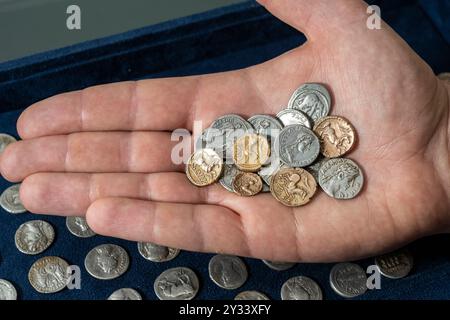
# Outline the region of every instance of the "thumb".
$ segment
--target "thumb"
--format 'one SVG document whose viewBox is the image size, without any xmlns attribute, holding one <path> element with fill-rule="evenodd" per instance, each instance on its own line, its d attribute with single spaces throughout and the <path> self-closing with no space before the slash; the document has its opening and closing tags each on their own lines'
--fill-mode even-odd
<svg viewBox="0 0 450 320">
<path fill-rule="evenodd" d="M 367 18 L 367 4 L 360 0 L 256 0 L 275 16 L 281 20 L 302 32 L 309 38 L 319 36 L 328 33 L 333 33 L 345 31 L 351 22 L 358 21 L 361 17 L 365 22 Z"/>
</svg>

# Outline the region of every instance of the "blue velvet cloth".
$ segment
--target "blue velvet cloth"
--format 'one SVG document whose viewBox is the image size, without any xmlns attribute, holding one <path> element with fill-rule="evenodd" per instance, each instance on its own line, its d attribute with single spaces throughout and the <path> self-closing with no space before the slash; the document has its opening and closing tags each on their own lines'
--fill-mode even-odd
<svg viewBox="0 0 450 320">
<path fill-rule="evenodd" d="M 17 136 L 15 124 L 21 110 L 34 102 L 61 92 L 79 89 L 96 84 L 135 79 L 200 74 L 241 68 L 265 61 L 301 44 L 305 40 L 304 36 L 272 16 L 253 1 L 240 4 L 107 38 L 101 39 L 0 64 L 0 131 Z M 147 299 L 156 299 L 153 289 L 154 279 L 167 268 L 178 266 L 190 267 L 199 275 L 201 286 L 197 299 L 230 299 L 243 290 L 260 290 L 273 299 L 280 299 L 280 287 L 285 280 L 294 275 L 306 275 L 316 280 L 322 288 L 326 299 L 341 299 L 331 290 L 328 281 L 331 264 L 299 264 L 288 271 L 278 272 L 270 270 L 259 260 L 245 259 L 249 272 L 249 279 L 241 289 L 229 291 L 220 289 L 208 279 L 208 261 L 212 255 L 184 252 L 172 262 L 158 264 L 149 262 L 140 257 L 135 243 L 98 236 L 87 239 L 74 238 L 66 229 L 64 218 L 48 216 L 36 217 L 30 214 L 12 215 L 0 210 L 0 278 L 8 279 L 17 287 L 20 299 L 105 299 L 115 290 L 125 286 L 135 288 Z M 383 18 L 429 63 L 436 73 L 450 70 L 450 0 L 387 0 L 370 2 L 381 6 Z M 399 280 L 382 279 L 382 290 L 371 290 L 358 299 L 450 299 L 450 236 L 443 235 L 420 240 L 411 246 L 415 259 L 415 268 L 409 277 Z M 28 269 L 36 259 L 48 255 L 62 256 L 71 264 L 80 265 L 82 270 L 82 290 L 67 290 L 51 295 L 38 294 L 30 285 L 27 278 Z M 83 266 L 86 253 L 95 246 L 104 243 L 115 243 L 125 247 L 131 258 L 130 269 L 126 274 L 116 280 L 104 281 L 97 280 L 88 275 Z M 20 224 L 33 218 L 40 218 L 52 223 L 56 232 L 56 241 L 47 251 L 37 256 L 30 256 L 19 253 L 14 244 L 14 233 Z M 0 178 L 0 192 L 11 184 Z M 366 267 L 373 262 L 372 258 L 358 262 Z"/>
</svg>

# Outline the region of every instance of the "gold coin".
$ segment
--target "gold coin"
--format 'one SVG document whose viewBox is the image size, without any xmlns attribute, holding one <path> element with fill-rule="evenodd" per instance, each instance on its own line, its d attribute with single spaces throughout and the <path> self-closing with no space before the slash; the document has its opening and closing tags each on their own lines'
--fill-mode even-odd
<svg viewBox="0 0 450 320">
<path fill-rule="evenodd" d="M 241 172 L 236 175 L 233 180 L 233 188 L 234 192 L 241 196 L 253 196 L 261 192 L 263 185 L 261 178 L 256 174 L 248 172 Z"/>
<path fill-rule="evenodd" d="M 354 145 L 356 138 L 356 132 L 352 125 L 345 118 L 337 116 L 328 116 L 319 120 L 314 127 L 314 131 L 320 140 L 321 148 L 321 153 L 328 158 L 334 158 L 339 157 L 349 152 Z"/>
<path fill-rule="evenodd" d="M 240 170 L 248 172 L 255 172 L 259 170 L 268 160 L 270 156 L 270 147 L 268 142 L 266 138 L 260 135 L 249 133 L 238 138 L 234 144 L 233 153 L 233 159 L 236 165 Z"/>
<path fill-rule="evenodd" d="M 301 206 L 307 204 L 314 195 L 317 189 L 317 184 L 313 176 L 305 170 L 300 168 L 282 168 L 272 177 L 270 189 L 271 193 L 278 201 L 287 206 L 293 206 L 291 207 Z"/>
<path fill-rule="evenodd" d="M 193 153 L 189 159 L 186 166 L 186 174 L 188 178 L 194 185 L 199 186 L 206 186 L 212 184 L 217 181 L 220 177 L 223 169 L 223 161 L 214 150 L 210 149 L 202 149 Z"/>
</svg>

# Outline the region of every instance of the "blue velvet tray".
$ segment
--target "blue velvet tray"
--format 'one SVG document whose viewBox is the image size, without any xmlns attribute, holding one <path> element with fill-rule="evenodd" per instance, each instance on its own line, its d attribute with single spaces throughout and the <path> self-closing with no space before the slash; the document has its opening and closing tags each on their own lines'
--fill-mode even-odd
<svg viewBox="0 0 450 320">
<path fill-rule="evenodd" d="M 34 102 L 61 92 L 79 89 L 96 84 L 135 79 L 210 73 L 244 67 L 265 61 L 301 44 L 305 39 L 302 35 L 272 16 L 254 2 L 244 3 L 185 18 L 109 37 L 0 64 L 0 132 L 6 132 L 16 136 L 15 123 L 22 109 Z M 8 279 L 17 287 L 20 299 L 105 299 L 115 290 L 124 287 L 136 288 L 146 299 L 156 299 L 153 289 L 154 279 L 167 268 L 178 266 L 190 267 L 199 275 L 201 286 L 197 299 L 231 299 L 240 291 L 253 289 L 266 293 L 271 299 L 280 299 L 280 289 L 283 282 L 293 275 L 306 275 L 316 280 L 323 289 L 325 299 L 341 299 L 331 290 L 328 280 L 331 264 L 299 264 L 290 270 L 279 272 L 269 269 L 259 260 L 245 259 L 249 272 L 249 279 L 241 289 L 229 291 L 220 289 L 209 280 L 207 267 L 211 255 L 183 252 L 174 261 L 158 264 L 145 261 L 138 253 L 136 243 L 98 236 L 87 239 L 74 238 L 66 229 L 64 218 L 47 216 L 39 217 L 50 222 L 56 229 L 56 242 L 45 252 L 37 256 L 29 256 L 19 253 L 14 244 L 14 233 L 20 224 L 35 217 L 30 214 L 12 215 L 0 210 L 0 278 Z M 370 1 L 381 6 L 383 18 L 432 66 L 436 73 L 450 70 L 450 0 L 419 1 L 399 0 Z M 409 277 L 399 280 L 382 279 L 382 290 L 371 290 L 358 299 L 450 299 L 450 236 L 443 235 L 420 240 L 410 246 L 415 258 L 415 268 Z M 29 268 L 36 259 L 46 255 L 55 255 L 63 257 L 71 264 L 80 265 L 82 272 L 82 290 L 67 290 L 51 295 L 38 294 L 30 285 L 27 278 Z M 131 258 L 130 270 L 124 275 L 114 280 L 106 281 L 97 280 L 88 275 L 83 266 L 86 253 L 95 246 L 104 243 L 114 243 L 126 248 Z M 0 192 L 11 184 L 0 178 Z M 358 261 L 364 268 L 373 263 L 372 259 Z"/>
</svg>

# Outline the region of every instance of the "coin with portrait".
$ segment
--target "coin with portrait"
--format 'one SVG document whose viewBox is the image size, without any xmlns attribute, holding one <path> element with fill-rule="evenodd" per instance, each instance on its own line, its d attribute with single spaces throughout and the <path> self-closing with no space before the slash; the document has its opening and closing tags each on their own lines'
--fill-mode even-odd
<svg viewBox="0 0 450 320">
<path fill-rule="evenodd" d="M 191 300 L 197 295 L 199 288 L 199 279 L 193 270 L 183 267 L 177 267 L 166 270 L 157 277 L 154 283 L 154 290 L 157 297 L 161 300 Z"/>
<path fill-rule="evenodd" d="M 50 256 L 41 258 L 34 263 L 31 267 L 28 276 L 29 281 L 31 285 L 37 292 L 42 293 L 55 293 L 60 291 L 64 289 L 67 285 L 69 280 L 68 271 L 69 265 L 66 261 L 61 258 L 53 256 Z"/>
<path fill-rule="evenodd" d="M 21 252 L 26 254 L 33 255 L 39 254 L 45 251 L 53 242 L 55 237 L 55 233 L 53 228 L 48 222 L 40 220 L 33 220 L 22 224 L 17 230 L 15 234 L 15 242 L 17 249 Z"/>
<path fill-rule="evenodd" d="M 12 186 L 11 186 L 5 190 L 3 192 L 0 197 L 0 206 L 6 211 L 12 214 L 16 214 L 23 213 L 27 211 L 23 205 L 20 199 L 20 193 L 19 195 L 20 188 L 20 184 L 16 184 Z"/>
<path fill-rule="evenodd" d="M 180 252 L 180 249 L 172 248 L 148 242 L 138 242 L 138 250 L 141 256 L 150 261 L 155 262 L 166 262 L 172 260 L 176 258 Z"/>
<path fill-rule="evenodd" d="M 254 173 L 246 172 L 240 172 L 234 177 L 233 182 L 233 189 L 235 193 L 241 196 L 250 197 L 248 196 L 253 196 L 261 192 L 263 187 L 263 183 L 260 176 Z"/>
<path fill-rule="evenodd" d="M 85 238 L 91 237 L 96 235 L 96 233 L 91 229 L 87 223 L 86 219 L 84 217 L 68 216 L 66 219 L 66 226 L 70 233 L 76 236 L 76 237 Z"/>
<path fill-rule="evenodd" d="M 129 266 L 129 257 L 125 249 L 117 245 L 111 244 L 104 244 L 96 247 L 88 253 L 85 259 L 85 268 L 88 273 L 95 278 L 102 280 L 109 280 L 114 279 L 124 274 L 127 270 Z"/>
<path fill-rule="evenodd" d="M 242 286 L 246 281 L 248 277 L 247 269 L 243 261 L 239 257 L 227 255 L 216 255 L 211 258 L 208 267 L 209 275 L 212 281 L 221 288 L 231 290 L 236 289 Z"/>
</svg>

